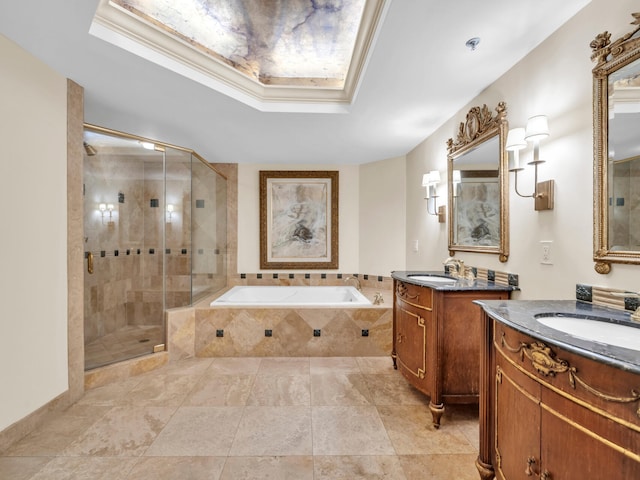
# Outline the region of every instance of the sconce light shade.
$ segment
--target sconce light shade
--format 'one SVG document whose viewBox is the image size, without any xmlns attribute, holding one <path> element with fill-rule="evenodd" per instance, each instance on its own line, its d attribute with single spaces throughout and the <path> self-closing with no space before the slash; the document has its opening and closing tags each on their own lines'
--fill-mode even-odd
<svg viewBox="0 0 640 480">
<path fill-rule="evenodd" d="M 99 206 L 99 210 L 101 213 L 101 220 L 103 225 L 104 225 L 104 221 L 105 213 L 107 210 L 109 214 L 108 217 L 108 225 L 111 226 L 115 224 L 112 220 L 113 216 L 114 205 L 110 204 L 100 203 Z"/>
<path fill-rule="evenodd" d="M 174 206 L 171 204 L 167 204 L 167 212 L 172 213 L 174 210 Z"/>
<path fill-rule="evenodd" d="M 522 149 L 526 148 L 527 144 L 525 137 L 525 128 L 519 127 L 509 130 L 507 137 L 506 147 L 505 147 L 507 151 L 518 151 Z"/>
<path fill-rule="evenodd" d="M 529 118 L 526 126 L 525 139 L 530 142 L 539 141 L 549 135 L 549 131 L 548 122 L 546 115 L 539 115 Z"/>
<path fill-rule="evenodd" d="M 453 171 L 452 180 L 454 184 L 462 183 L 461 182 L 461 174 L 460 170 L 455 170 Z"/>
<path fill-rule="evenodd" d="M 440 172 L 436 170 L 433 170 L 428 173 L 423 175 L 422 182 L 422 186 L 426 187 L 430 186 L 434 186 L 440 183 Z"/>
<path fill-rule="evenodd" d="M 523 128 L 514 128 L 508 132 L 506 150 L 513 152 L 513 167 L 509 170 L 515 174 L 514 182 L 515 192 L 518 196 L 534 198 L 534 206 L 536 211 L 545 210 L 553 210 L 554 204 L 554 180 L 549 180 L 538 183 L 538 166 L 545 162 L 539 158 L 539 141 L 549 136 L 548 120 L 545 114 L 529 117 L 523 137 L 522 132 Z M 533 142 L 533 160 L 527 164 L 534 166 L 534 192 L 530 195 L 523 195 L 518 190 L 518 172 L 522 170 L 519 164 L 519 150 L 526 146 L 526 142 Z"/>
<path fill-rule="evenodd" d="M 422 182 L 422 186 L 426 188 L 426 195 L 425 199 L 428 201 L 427 206 L 427 213 L 438 217 L 440 223 L 444 223 L 445 219 L 444 206 L 438 208 L 436 205 L 437 197 L 436 192 L 436 188 L 440 180 L 440 172 L 436 170 L 433 170 L 428 173 L 423 175 Z M 430 204 L 433 206 L 433 212 L 431 211 Z"/>
</svg>

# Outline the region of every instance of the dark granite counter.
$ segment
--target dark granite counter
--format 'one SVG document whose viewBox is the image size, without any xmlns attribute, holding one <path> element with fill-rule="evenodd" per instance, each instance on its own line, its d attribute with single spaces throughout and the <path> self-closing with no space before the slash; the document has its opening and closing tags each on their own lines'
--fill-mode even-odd
<svg viewBox="0 0 640 480">
<path fill-rule="evenodd" d="M 640 374 L 640 344 L 637 350 L 615 346 L 571 335 L 547 326 L 536 320 L 539 316 L 568 316 L 576 318 L 598 320 L 624 325 L 640 329 L 640 323 L 630 320 L 630 313 L 615 309 L 599 306 L 584 302 L 568 300 L 531 300 L 487 301 L 477 300 L 473 302 L 480 305 L 490 317 L 525 334 L 540 340 L 546 344 L 553 345 L 585 357 L 625 370 Z"/>
<path fill-rule="evenodd" d="M 485 291 L 489 290 L 496 291 L 512 291 L 519 290 L 518 287 L 499 284 L 478 279 L 472 281 L 464 279 L 455 278 L 440 271 L 393 271 L 391 274 L 392 278 L 411 284 L 428 287 L 440 291 Z M 433 276 L 455 280 L 455 283 L 444 283 L 432 282 L 415 278 L 414 276 Z"/>
</svg>

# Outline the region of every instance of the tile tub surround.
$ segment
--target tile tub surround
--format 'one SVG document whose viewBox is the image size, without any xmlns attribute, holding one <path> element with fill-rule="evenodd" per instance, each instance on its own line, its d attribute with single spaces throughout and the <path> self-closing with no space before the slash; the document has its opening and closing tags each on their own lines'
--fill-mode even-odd
<svg viewBox="0 0 640 480">
<path fill-rule="evenodd" d="M 410 480 L 477 480 L 474 463 L 478 452 L 478 416 L 476 408 L 454 407 L 438 432 L 429 426 L 426 399 L 403 380 L 388 357 L 299 358 L 198 358 L 178 361 L 138 377 L 124 379 L 89 391 L 74 405 L 60 413 L 0 454 L 0 477 L 15 480 L 120 480 L 188 478 L 192 480 L 253 480 L 270 478 L 304 480 L 369 479 Z"/>
<path fill-rule="evenodd" d="M 235 307 L 229 308 L 217 307 L 196 309 L 194 320 L 194 354 L 199 357 L 220 356 L 380 356 L 391 354 L 392 312 L 391 295 L 387 292 L 385 305 L 359 308 L 306 307 Z M 364 294 L 370 299 L 375 292 L 368 292 Z"/>
<path fill-rule="evenodd" d="M 392 321 L 392 279 L 388 277 L 368 275 L 357 275 L 363 286 L 362 292 L 372 303 L 376 293 L 381 292 L 384 303 L 361 309 L 314 309 L 301 313 L 291 308 L 231 308 L 209 307 L 210 302 L 224 293 L 226 289 L 204 299 L 192 307 L 172 309 L 167 312 L 167 348 L 171 361 L 197 356 L 272 356 L 277 355 L 328 356 L 389 355 L 391 351 Z M 231 276 L 229 285 L 294 285 L 299 286 L 312 285 L 343 286 L 346 278 L 355 274 L 270 273 L 266 274 L 240 274 Z M 320 337 L 313 337 L 313 330 L 320 329 Z M 216 336 L 217 330 L 224 330 L 224 337 Z M 271 337 L 265 336 L 265 330 L 271 330 Z M 362 337 L 362 330 L 368 330 L 368 336 Z"/>
</svg>

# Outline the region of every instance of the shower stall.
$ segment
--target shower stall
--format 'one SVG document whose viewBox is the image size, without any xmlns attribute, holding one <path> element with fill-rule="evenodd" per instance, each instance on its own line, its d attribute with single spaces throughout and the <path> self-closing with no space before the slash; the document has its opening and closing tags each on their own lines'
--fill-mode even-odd
<svg viewBox="0 0 640 480">
<path fill-rule="evenodd" d="M 227 190 L 226 178 L 191 150 L 85 124 L 84 136 L 83 187 L 85 271 L 84 278 L 84 316 L 85 370 L 91 369 L 165 349 L 166 341 L 165 312 L 169 309 L 190 305 L 226 286 L 227 248 L 226 232 Z"/>
</svg>

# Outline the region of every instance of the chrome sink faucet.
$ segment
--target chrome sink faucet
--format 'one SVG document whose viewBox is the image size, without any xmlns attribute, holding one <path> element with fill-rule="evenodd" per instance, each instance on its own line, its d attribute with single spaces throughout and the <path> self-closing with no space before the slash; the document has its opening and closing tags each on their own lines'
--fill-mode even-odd
<svg viewBox="0 0 640 480">
<path fill-rule="evenodd" d="M 360 280 L 356 277 L 352 276 L 349 276 L 344 279 L 344 281 L 345 283 L 350 280 L 354 280 L 355 281 L 357 290 L 360 291 L 362 290 L 361 284 Z"/>
</svg>

